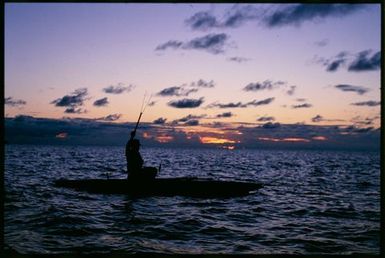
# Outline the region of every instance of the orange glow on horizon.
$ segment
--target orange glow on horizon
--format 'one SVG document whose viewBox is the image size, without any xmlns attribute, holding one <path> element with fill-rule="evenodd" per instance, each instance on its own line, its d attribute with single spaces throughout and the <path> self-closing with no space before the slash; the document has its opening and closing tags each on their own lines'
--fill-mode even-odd
<svg viewBox="0 0 385 258">
<path fill-rule="evenodd" d="M 205 144 L 219 144 L 232 143 L 236 143 L 236 141 L 231 140 L 227 139 L 223 139 L 214 137 L 208 137 L 204 136 L 206 137 L 200 137 L 201 142 Z"/>
<path fill-rule="evenodd" d="M 167 143 L 173 140 L 174 138 L 175 137 L 164 135 L 162 136 L 158 136 L 154 139 L 157 141 L 161 143 Z"/>
<path fill-rule="evenodd" d="M 289 138 L 281 138 L 283 139 L 277 138 L 262 137 L 258 137 L 258 140 L 266 141 L 279 142 L 310 142 L 310 140 L 302 138 L 297 138 L 293 137 Z"/>
<path fill-rule="evenodd" d="M 323 136 L 315 136 L 311 138 L 314 140 L 324 141 L 328 139 L 327 138 Z"/>
<path fill-rule="evenodd" d="M 62 132 L 58 134 L 54 137 L 61 139 L 63 139 L 67 138 L 68 134 L 69 133 L 63 132 Z"/>
</svg>

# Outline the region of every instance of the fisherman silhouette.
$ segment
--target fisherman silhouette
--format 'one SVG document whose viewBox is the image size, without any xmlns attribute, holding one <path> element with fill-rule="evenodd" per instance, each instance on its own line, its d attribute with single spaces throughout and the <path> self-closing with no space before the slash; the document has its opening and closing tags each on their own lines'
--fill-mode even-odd
<svg viewBox="0 0 385 258">
<path fill-rule="evenodd" d="M 157 168 L 153 167 L 143 167 L 144 162 L 142 157 L 139 151 L 141 145 L 139 139 L 134 139 L 135 135 L 135 131 L 131 131 L 131 136 L 126 145 L 126 150 L 125 152 L 127 164 L 127 178 L 134 180 L 142 179 L 143 180 L 154 179 L 157 173 Z"/>
</svg>

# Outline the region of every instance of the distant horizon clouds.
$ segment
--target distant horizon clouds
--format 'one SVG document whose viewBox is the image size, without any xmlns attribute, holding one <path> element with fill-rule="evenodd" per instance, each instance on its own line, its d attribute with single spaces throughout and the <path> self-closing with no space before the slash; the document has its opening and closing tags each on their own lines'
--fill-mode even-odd
<svg viewBox="0 0 385 258">
<path fill-rule="evenodd" d="M 13 97 L 8 97 L 4 99 L 4 104 L 7 105 L 14 107 L 17 107 L 22 106 L 27 104 L 27 102 L 23 100 L 17 99 L 13 99 Z"/>
</svg>

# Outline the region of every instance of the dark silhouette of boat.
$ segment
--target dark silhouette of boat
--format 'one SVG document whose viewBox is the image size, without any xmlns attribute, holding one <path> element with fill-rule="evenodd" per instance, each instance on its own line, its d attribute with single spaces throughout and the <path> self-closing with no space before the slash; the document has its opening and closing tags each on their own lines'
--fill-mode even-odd
<svg viewBox="0 0 385 258">
<path fill-rule="evenodd" d="M 263 184 L 251 182 L 229 181 L 225 181 L 197 178 L 182 177 L 180 178 L 158 178 L 150 180 L 107 179 L 88 179 L 74 180 L 60 179 L 55 181 L 54 185 L 58 187 L 72 188 L 81 191 L 86 191 L 91 193 L 112 194 L 126 194 L 139 197 L 144 196 L 174 196 L 178 195 L 182 196 L 201 197 L 205 198 L 214 197 L 231 197 L 248 195 L 251 192 L 257 190 L 262 187 Z"/>
</svg>

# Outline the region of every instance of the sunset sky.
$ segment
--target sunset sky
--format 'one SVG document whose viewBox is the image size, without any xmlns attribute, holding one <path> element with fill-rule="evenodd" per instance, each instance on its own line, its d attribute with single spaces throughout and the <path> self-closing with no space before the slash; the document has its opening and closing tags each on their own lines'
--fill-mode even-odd
<svg viewBox="0 0 385 258">
<path fill-rule="evenodd" d="M 175 141 L 183 133 L 183 143 L 191 143 L 195 139 L 202 144 L 219 144 L 230 148 L 246 142 L 258 146 L 265 143 L 299 143 L 306 144 L 338 141 L 343 144 L 353 138 L 376 146 L 379 139 L 380 116 L 381 12 L 379 4 L 173 4 L 73 4 L 5 3 L 5 114 L 11 128 L 16 117 L 42 122 L 51 121 L 78 121 L 103 124 L 113 122 L 115 127 L 131 125 L 137 120 L 145 94 L 152 97 L 142 119 L 144 127 L 139 137 L 161 143 Z M 50 135 L 57 140 L 78 136 L 70 126 L 64 128 L 57 125 Z"/>
</svg>

